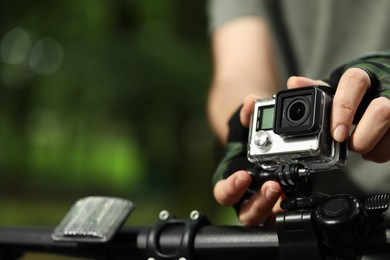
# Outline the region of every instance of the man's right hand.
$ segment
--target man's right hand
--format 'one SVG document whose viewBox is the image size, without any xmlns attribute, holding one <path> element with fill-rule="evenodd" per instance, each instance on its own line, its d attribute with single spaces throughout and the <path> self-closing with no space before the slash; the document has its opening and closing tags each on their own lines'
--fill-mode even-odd
<svg viewBox="0 0 390 260">
<path fill-rule="evenodd" d="M 239 211 L 239 219 L 242 224 L 248 226 L 253 226 L 263 224 L 270 224 L 274 223 L 276 214 L 280 212 L 279 200 L 281 193 L 282 195 L 281 189 L 278 183 L 273 181 L 268 181 L 262 185 L 255 195 L 243 203 Z M 238 202 L 251 183 L 251 177 L 248 172 L 241 170 L 243 171 L 237 171 L 226 179 L 219 181 L 214 188 L 214 195 L 219 204 L 226 206 L 231 206 Z"/>
<path fill-rule="evenodd" d="M 263 224 L 270 224 L 274 223 L 276 214 L 282 211 L 279 205 L 282 193 L 280 185 L 276 182 L 272 181 L 268 181 L 257 191 L 255 195 L 250 198 L 242 204 L 239 210 L 239 219 L 242 224 L 248 226 L 253 226 Z M 241 170 L 234 173 L 227 178 L 218 182 L 214 187 L 214 195 L 218 203 L 225 206 L 232 206 L 238 202 L 247 190 L 251 183 L 252 178 L 246 170 Z M 241 124 L 245 127 L 249 127 L 250 119 L 254 106 L 254 100 L 258 98 L 257 96 L 251 95 L 245 98 L 243 106 L 240 113 L 240 118 Z"/>
</svg>

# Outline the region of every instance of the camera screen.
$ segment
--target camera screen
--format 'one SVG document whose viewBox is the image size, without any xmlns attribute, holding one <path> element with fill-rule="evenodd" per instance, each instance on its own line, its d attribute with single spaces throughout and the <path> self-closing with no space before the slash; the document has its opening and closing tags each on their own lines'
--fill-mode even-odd
<svg viewBox="0 0 390 260">
<path fill-rule="evenodd" d="M 274 106 L 269 106 L 265 107 L 259 107 L 258 114 L 257 113 L 258 118 L 257 122 L 256 131 L 263 130 L 268 130 L 273 129 L 274 111 Z"/>
</svg>

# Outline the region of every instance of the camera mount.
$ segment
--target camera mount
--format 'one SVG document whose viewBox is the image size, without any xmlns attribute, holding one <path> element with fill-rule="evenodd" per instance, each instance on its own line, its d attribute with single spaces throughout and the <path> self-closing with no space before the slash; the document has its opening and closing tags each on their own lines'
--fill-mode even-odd
<svg viewBox="0 0 390 260">
<path fill-rule="evenodd" d="M 279 182 L 286 197 L 281 203 L 281 208 L 285 210 L 277 216 L 276 221 L 278 237 L 280 245 L 280 254 L 283 259 L 322 259 L 325 247 L 330 248 L 344 259 L 355 259 L 356 254 L 353 248 L 364 240 L 372 227 L 383 221 L 382 215 L 389 207 L 390 195 L 386 194 L 370 196 L 362 203 L 355 197 L 345 194 L 339 194 L 330 196 L 323 194 L 310 194 L 309 170 L 298 164 L 280 165 L 270 169 L 257 166 L 249 171 L 252 179 L 251 189 L 258 190 L 264 182 L 271 180 Z M 305 253 L 297 252 L 300 250 L 297 244 L 305 244 Z"/>
<path fill-rule="evenodd" d="M 301 165 L 299 164 L 292 164 L 290 165 L 279 165 L 276 167 L 268 167 L 256 166 L 248 170 L 249 173 L 252 177 L 252 181 L 250 189 L 255 191 L 259 189 L 265 181 L 271 180 L 279 182 L 283 191 L 286 195 L 287 199 L 292 199 L 299 198 L 308 197 L 310 193 L 310 186 L 309 179 L 310 171 Z M 300 208 L 302 206 L 288 203 L 284 209 Z"/>
</svg>

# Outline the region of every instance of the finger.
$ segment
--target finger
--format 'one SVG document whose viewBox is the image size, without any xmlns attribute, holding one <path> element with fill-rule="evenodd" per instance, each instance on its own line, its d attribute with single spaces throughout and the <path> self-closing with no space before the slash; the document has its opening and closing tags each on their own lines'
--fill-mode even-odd
<svg viewBox="0 0 390 260">
<path fill-rule="evenodd" d="M 275 204 L 267 218 L 263 223 L 264 225 L 269 226 L 274 226 L 276 223 L 276 218 L 277 214 L 281 213 L 283 210 L 280 206 L 280 204 L 286 197 L 284 193 L 282 193 L 279 197 L 277 202 Z"/>
<path fill-rule="evenodd" d="M 231 206 L 238 202 L 244 194 L 247 189 L 251 183 L 252 179 L 248 172 L 242 170 L 234 173 L 226 179 L 220 181 L 215 185 L 214 190 L 214 196 L 219 204 L 226 206 Z"/>
<path fill-rule="evenodd" d="M 294 88 L 298 88 L 307 86 L 320 85 L 328 85 L 326 86 L 330 85 L 321 80 L 314 80 L 306 77 L 296 76 L 291 76 L 287 81 L 287 87 L 290 89 Z"/>
<path fill-rule="evenodd" d="M 350 138 L 350 149 L 360 154 L 366 154 L 370 152 L 380 141 L 387 132 L 390 126 L 390 100 L 384 97 L 380 97 L 373 100 L 368 106 L 359 122 Z"/>
<path fill-rule="evenodd" d="M 253 226 L 261 224 L 265 222 L 270 215 L 273 209 L 275 204 L 278 200 L 282 192 L 280 186 L 277 182 L 272 181 L 268 181 L 262 185 L 261 189 L 252 197 L 242 205 L 239 216 L 240 222 L 244 225 L 249 226 Z"/>
<path fill-rule="evenodd" d="M 250 118 L 253 112 L 255 100 L 260 98 L 256 95 L 249 95 L 244 99 L 243 106 L 240 112 L 240 116 L 241 124 L 245 127 L 249 127 L 250 122 Z"/>
<path fill-rule="evenodd" d="M 349 68 L 343 75 L 340 79 L 334 98 L 333 102 L 331 120 L 331 131 L 332 135 L 335 140 L 340 142 L 344 141 L 347 137 L 355 114 L 358 107 L 363 97 L 370 85 L 370 79 L 368 75 L 364 70 L 356 68 Z"/>
<path fill-rule="evenodd" d="M 389 161 L 390 161 L 390 155 L 389 151 L 390 143 L 390 130 L 389 130 L 374 148 L 374 149 L 369 152 L 365 154 L 363 154 L 363 158 L 377 163 L 385 163 Z"/>
</svg>

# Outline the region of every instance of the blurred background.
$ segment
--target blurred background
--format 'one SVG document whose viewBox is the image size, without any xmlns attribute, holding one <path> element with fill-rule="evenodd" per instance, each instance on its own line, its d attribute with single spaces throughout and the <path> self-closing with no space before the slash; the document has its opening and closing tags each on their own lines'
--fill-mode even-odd
<svg viewBox="0 0 390 260">
<path fill-rule="evenodd" d="M 144 0 L 106 0 L 60 1 L 38 0 L 34 1 L 2 0 L 0 4 L 0 172 L 0 226 L 26 225 L 52 226 L 58 223 L 76 199 L 91 195 L 116 196 L 132 200 L 138 206 L 125 225 L 150 225 L 155 222 L 160 211 L 166 208 L 180 218 L 186 218 L 191 210 L 196 209 L 205 213 L 214 224 L 229 223 L 235 214 L 229 209 L 223 209 L 214 203 L 210 180 L 221 154 L 221 148 L 210 131 L 206 116 L 206 99 L 212 70 L 204 0 L 166 0 L 162 1 Z"/>
</svg>

